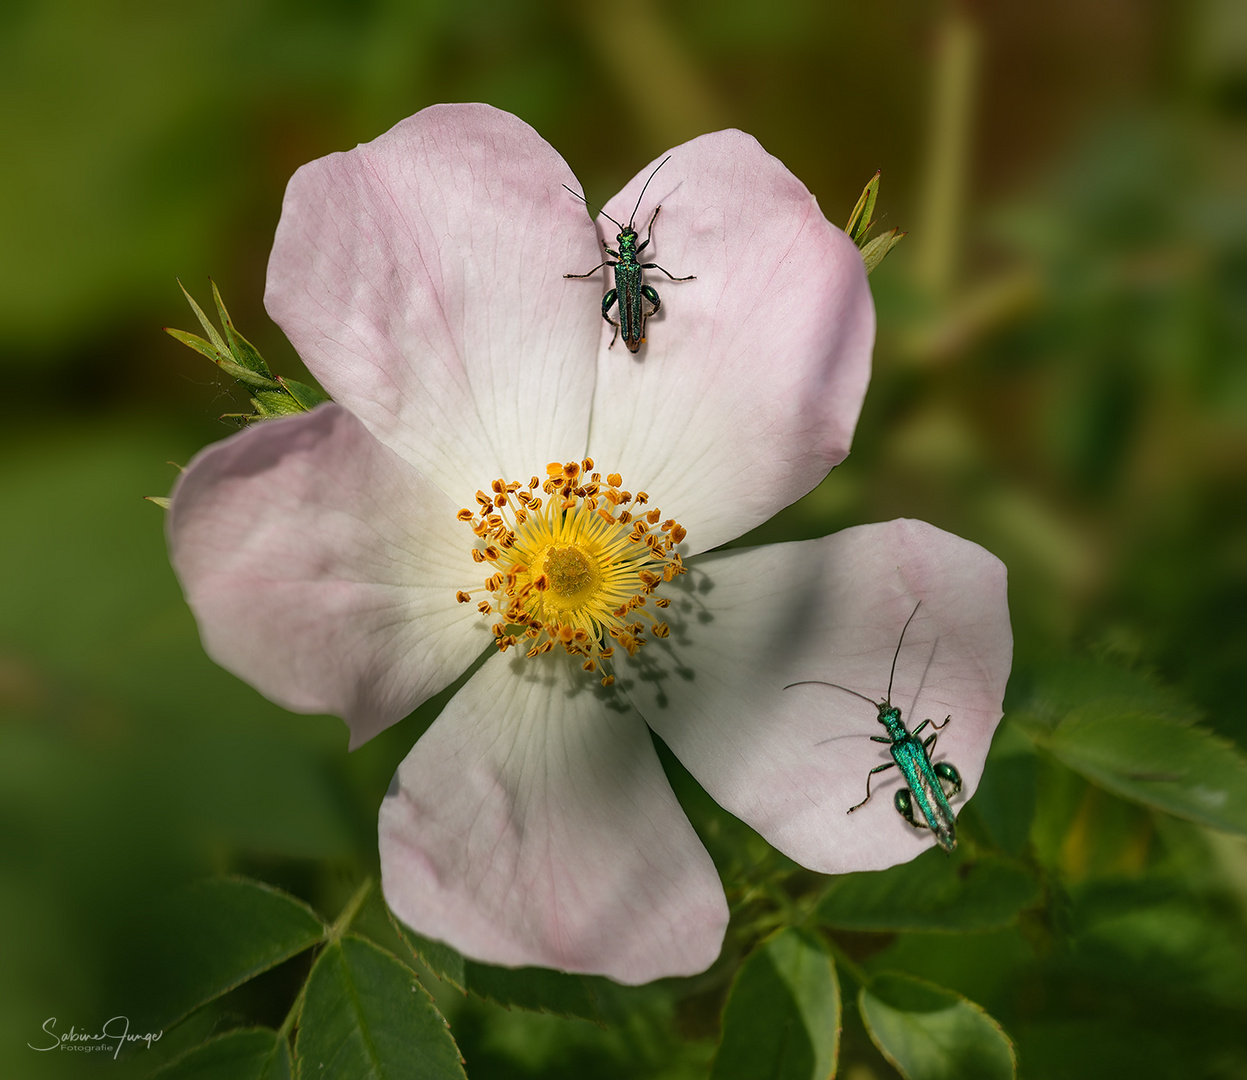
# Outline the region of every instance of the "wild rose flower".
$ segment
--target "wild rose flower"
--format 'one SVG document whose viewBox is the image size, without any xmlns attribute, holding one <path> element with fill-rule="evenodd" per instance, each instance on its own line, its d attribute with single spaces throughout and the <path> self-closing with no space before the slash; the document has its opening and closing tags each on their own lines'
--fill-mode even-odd
<svg viewBox="0 0 1247 1080">
<path fill-rule="evenodd" d="M 999 711 L 1011 651 L 1002 566 L 982 549 L 919 522 L 862 526 L 816 541 L 711 553 L 805 493 L 846 455 L 868 379 L 874 315 L 860 255 L 789 171 L 740 131 L 717 132 L 676 148 L 646 195 L 662 207 L 646 257 L 696 281 L 661 286 L 665 303 L 637 357 L 610 342 L 594 281 L 567 280 L 603 258 L 568 165 L 532 129 L 511 115 L 475 105 L 430 107 L 369 144 L 310 163 L 291 179 L 269 267 L 266 305 L 336 404 L 248 429 L 200 453 L 177 485 L 168 522 L 172 559 L 211 656 L 287 709 L 342 715 L 355 746 L 395 722 L 490 653 L 403 762 L 379 815 L 384 896 L 404 923 L 486 962 L 604 973 L 629 984 L 705 969 L 717 956 L 728 915 L 717 873 L 668 786 L 646 726 L 659 734 L 714 798 L 803 865 L 828 873 L 883 867 L 911 857 L 932 842 L 896 815 L 884 777 L 873 802 L 848 818 L 880 753 L 871 707 L 841 690 L 786 684 L 820 678 L 881 697 L 900 627 L 921 598 L 897 666 L 892 698 L 911 718 L 955 716 L 939 743 L 973 792 Z M 653 166 L 646 167 L 605 209 L 625 222 Z"/>
</svg>

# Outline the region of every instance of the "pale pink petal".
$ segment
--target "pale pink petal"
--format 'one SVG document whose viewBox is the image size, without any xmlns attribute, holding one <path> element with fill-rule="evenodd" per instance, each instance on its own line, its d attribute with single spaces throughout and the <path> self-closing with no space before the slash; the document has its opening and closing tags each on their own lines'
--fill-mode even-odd
<svg viewBox="0 0 1247 1080">
<path fill-rule="evenodd" d="M 629 489 L 649 492 L 653 504 L 688 528 L 688 551 L 705 551 L 750 529 L 810 490 L 847 454 L 868 381 L 874 334 L 874 310 L 860 254 L 842 231 L 829 223 L 804 185 L 747 134 L 723 130 L 675 148 L 646 191 L 635 220 L 642 240 L 654 206 L 662 204 L 649 247 L 642 255 L 678 276 L 694 274 L 697 280 L 675 284 L 655 269 L 644 272 L 663 300 L 660 314 L 648 323 L 648 340 L 634 357 L 618 342 L 609 350 L 610 328 L 603 325 L 589 452 L 603 472 L 621 472 Z M 625 223 L 655 162 L 640 172 L 606 207 L 611 216 Z M 586 285 L 583 303 L 592 304 L 595 292 Z"/>
<path fill-rule="evenodd" d="M 457 677 L 490 640 L 474 605 L 455 603 L 455 591 L 481 584 L 481 572 L 468 555 L 474 538 L 445 494 L 378 441 L 346 410 L 331 403 L 308 414 L 265 422 L 201 451 L 177 484 L 167 522 L 170 556 L 211 658 L 293 712 L 333 713 L 348 721 L 353 747 L 398 720 Z"/>
<path fill-rule="evenodd" d="M 584 453 L 599 317 L 591 297 L 562 275 L 588 267 L 599 257 L 585 209 L 561 185 L 577 183 L 563 159 L 522 120 L 483 104 L 428 107 L 371 142 L 299 168 L 289 183 L 269 265 L 266 306 L 330 396 L 357 414 L 379 439 L 415 465 L 461 505 L 497 477 L 525 481 L 550 461 L 579 459 Z"/>
<path fill-rule="evenodd" d="M 911 728 L 925 719 L 953 719 L 939 735 L 932 759 L 954 763 L 966 783 L 954 811 L 975 791 L 998 718 L 1013 651 L 1003 563 L 978 546 L 916 520 L 855 527 L 818 540 L 710 554 L 691 561 L 688 574 L 674 583 L 670 638 L 645 646 L 643 671 L 620 680 L 636 707 L 715 800 L 803 866 L 825 873 L 880 869 L 909 859 L 934 842 L 930 831 L 911 828 L 894 809 L 891 798 L 902 781 L 896 768 L 875 776 L 871 802 L 850 816 L 845 812 L 864 797 L 869 769 L 891 760 L 886 747 L 867 738 L 884 734 L 873 705 L 841 690 L 816 684 L 783 688 L 802 679 L 835 682 L 879 702 L 887 693 L 890 668 L 904 622 L 922 601 L 903 641 L 890 698 Z"/>
<path fill-rule="evenodd" d="M 726 902 L 715 869 L 670 789 L 644 724 L 633 711 L 600 691 L 567 657 L 550 655 L 535 661 L 512 655 L 493 656 L 448 705 L 400 767 L 379 815 L 383 893 L 392 910 L 418 933 L 445 941 L 473 959 L 510 966 L 536 965 L 606 975 L 630 985 L 705 970 L 717 957 L 727 921 Z"/>
</svg>

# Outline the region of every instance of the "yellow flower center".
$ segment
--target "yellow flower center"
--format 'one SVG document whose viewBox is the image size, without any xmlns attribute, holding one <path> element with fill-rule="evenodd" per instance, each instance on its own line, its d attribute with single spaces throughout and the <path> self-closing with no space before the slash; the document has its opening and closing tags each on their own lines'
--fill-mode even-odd
<svg viewBox="0 0 1247 1080">
<path fill-rule="evenodd" d="M 470 524 L 477 539 L 472 551 L 474 561 L 493 567 L 482 588 L 457 592 L 458 602 L 471 602 L 473 592 L 487 592 L 492 599 L 477 602 L 483 616 L 501 616 L 491 627 L 500 651 L 521 645 L 530 658 L 559 646 L 583 660 L 583 669 L 593 673 L 612 659 L 616 644 L 631 656 L 646 643 L 646 633 L 662 639 L 670 630 L 648 607 L 666 608 L 670 601 L 653 595 L 659 585 L 685 571 L 676 548 L 687 532 L 673 520 L 662 521 L 660 510 L 639 510 L 649 502 L 647 493 L 624 491 L 619 473 L 601 477 L 590 458 L 581 462 L 551 463 L 544 482 L 533 476 L 526 488 L 517 481 L 494 480 L 491 493 L 476 492 L 477 510 L 460 509 L 458 519 Z M 607 671 L 601 680 L 611 686 L 615 677 Z"/>
</svg>

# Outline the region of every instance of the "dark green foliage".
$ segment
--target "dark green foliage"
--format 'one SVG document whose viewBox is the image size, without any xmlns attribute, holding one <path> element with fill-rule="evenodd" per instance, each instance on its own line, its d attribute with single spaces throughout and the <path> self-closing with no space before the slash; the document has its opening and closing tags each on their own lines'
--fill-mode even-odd
<svg viewBox="0 0 1247 1080">
<path fill-rule="evenodd" d="M 415 956 L 434 974 L 460 990 L 507 1007 L 512 1006 L 567 1017 L 577 1017 L 601 1023 L 603 1019 L 602 998 L 610 995 L 614 984 L 605 979 L 582 976 L 533 967 L 513 969 L 481 964 L 466 958 L 444 943 L 425 939 L 402 927 L 399 932 Z"/>
<path fill-rule="evenodd" d="M 834 964 L 818 939 L 789 928 L 760 946 L 747 958 L 736 974 L 724 1011 L 722 1039 L 711 1074 L 711 1080 L 750 1080 L 763 1075 L 778 1080 L 822 1080 L 835 1072 L 841 1023 L 839 986 Z"/>
<path fill-rule="evenodd" d="M 819 922 L 839 929 L 881 931 L 915 930 L 978 931 L 994 929 L 1012 924 L 1020 912 L 1038 901 L 1039 887 L 1028 870 L 1011 861 L 988 855 L 975 859 L 962 850 L 951 856 L 934 848 L 911 862 L 883 871 L 850 875 L 836 880 L 816 909 Z"/>
<path fill-rule="evenodd" d="M 973 1003 L 955 993 L 903 975 L 881 975 L 860 991 L 858 1005 L 872 1041 L 906 1080 L 1011 1080 L 1016 1074 L 1016 1061 L 1011 1042 L 994 1020 Z"/>
<path fill-rule="evenodd" d="M 153 1080 L 291 1080 L 293 1074 L 289 1045 L 279 1033 L 268 1029 L 237 1029 L 197 1047 L 160 1070 Z"/>
<path fill-rule="evenodd" d="M 299 1078 L 332 1077 L 344 1080 L 462 1080 L 464 1074 L 457 1049 L 446 1024 L 412 971 L 399 961 L 364 939 L 349 935 L 322 951 L 309 978 L 300 1018 L 296 1054 Z"/>
<path fill-rule="evenodd" d="M 161 951 L 155 958 L 151 984 L 159 1003 L 152 1014 L 158 1027 L 169 1027 L 193 1010 L 324 940 L 326 928 L 312 910 L 289 895 L 257 882 L 235 879 L 215 879 L 195 884 L 170 898 L 151 929 L 151 943 Z"/>
</svg>

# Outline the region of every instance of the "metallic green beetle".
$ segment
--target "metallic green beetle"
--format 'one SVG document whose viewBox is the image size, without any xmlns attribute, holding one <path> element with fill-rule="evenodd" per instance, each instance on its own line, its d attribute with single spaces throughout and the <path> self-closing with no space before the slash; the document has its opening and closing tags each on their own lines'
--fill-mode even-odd
<svg viewBox="0 0 1247 1080">
<path fill-rule="evenodd" d="M 852 813 L 870 800 L 870 777 L 895 766 L 900 768 L 907 785 L 896 792 L 893 805 L 914 828 L 931 828 L 940 845 L 949 853 L 956 848 L 955 819 L 948 798 L 960 792 L 963 782 L 955 766 L 946 762 L 931 764 L 930 755 L 937 740 L 937 734 L 952 720 L 949 715 L 941 725 L 928 718 L 910 733 L 903 722 L 901 710 L 891 704 L 890 699 L 896 664 L 905 632 L 920 606 L 920 600 L 902 629 L 892 664 L 887 695 L 880 703 L 843 685 L 816 680 L 806 680 L 788 686 L 816 683 L 841 689 L 870 703 L 878 709 L 878 721 L 887 731 L 887 736 L 870 736 L 872 741 L 888 744 L 893 761 L 876 766 L 868 774 L 865 798 L 846 812 Z M 934 730 L 924 741 L 917 738 L 929 723 Z M 915 801 L 923 821 L 915 815 Z"/>
<path fill-rule="evenodd" d="M 637 244 L 638 235 L 633 226 L 636 214 L 645 191 L 659 169 L 669 160 L 669 155 L 653 171 L 643 187 L 627 226 L 622 225 L 603 211 L 603 215 L 620 229 L 617 237 L 618 251 L 602 243 L 606 253 L 618 261 L 605 260 L 584 274 L 565 274 L 564 278 L 589 278 L 604 266 L 614 267 L 615 287 L 604 294 L 601 307 L 603 318 L 615 328 L 610 347 L 621 334 L 630 352 L 636 353 L 645 339 L 645 322 L 660 310 L 661 302 L 656 289 L 643 283 L 643 270 L 658 269 L 674 282 L 695 280 L 695 276 L 676 277 L 656 263 L 639 263 L 638 256 L 649 244 L 654 222 L 661 208 L 661 204 L 656 207 L 650 219 L 645 240 Z M 610 308 L 618 303 L 619 322 L 610 317 Z M 584 197 L 568 188 L 575 196 L 585 202 Z M 645 301 L 651 305 L 650 310 L 645 311 Z"/>
</svg>

